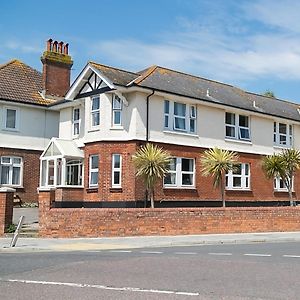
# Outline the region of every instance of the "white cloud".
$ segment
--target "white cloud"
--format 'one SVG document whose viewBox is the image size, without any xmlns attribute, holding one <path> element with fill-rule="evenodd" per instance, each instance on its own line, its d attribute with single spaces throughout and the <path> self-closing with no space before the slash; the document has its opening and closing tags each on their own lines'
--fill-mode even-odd
<svg viewBox="0 0 300 300">
<path fill-rule="evenodd" d="M 6 50 L 19 51 L 23 53 L 33 53 L 31 54 L 41 53 L 42 51 L 42 49 L 40 47 L 40 43 L 35 42 L 25 41 L 10 40 L 5 42 L 2 45 L 2 49 Z"/>
</svg>

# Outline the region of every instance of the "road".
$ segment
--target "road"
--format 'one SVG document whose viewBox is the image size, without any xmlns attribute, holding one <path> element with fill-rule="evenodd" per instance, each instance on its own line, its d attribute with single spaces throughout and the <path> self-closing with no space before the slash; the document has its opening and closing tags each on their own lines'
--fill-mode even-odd
<svg viewBox="0 0 300 300">
<path fill-rule="evenodd" d="M 224 245 L 206 245 L 200 246 L 114 250 L 70 252 L 0 253 L 0 299 L 149 299 L 300 299 L 299 275 L 300 271 L 300 242 L 292 243 L 271 243 Z"/>
</svg>

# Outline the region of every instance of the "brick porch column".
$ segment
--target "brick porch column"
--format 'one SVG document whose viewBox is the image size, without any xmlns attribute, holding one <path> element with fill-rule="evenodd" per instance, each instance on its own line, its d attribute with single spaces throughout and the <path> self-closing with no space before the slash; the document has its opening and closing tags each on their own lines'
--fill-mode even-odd
<svg viewBox="0 0 300 300">
<path fill-rule="evenodd" d="M 0 188 L 0 236 L 4 234 L 7 227 L 12 224 L 13 216 L 13 200 L 15 189 L 7 187 L 4 187 Z"/>
</svg>

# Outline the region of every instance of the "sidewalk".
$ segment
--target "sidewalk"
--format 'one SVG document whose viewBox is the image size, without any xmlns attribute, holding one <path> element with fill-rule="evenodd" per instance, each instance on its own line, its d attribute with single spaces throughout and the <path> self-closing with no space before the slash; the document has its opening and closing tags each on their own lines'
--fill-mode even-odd
<svg viewBox="0 0 300 300">
<path fill-rule="evenodd" d="M 52 239 L 40 238 L 19 238 L 16 247 L 12 248 L 9 248 L 11 238 L 0 238 L 0 253 L 19 252 L 52 251 L 91 251 L 115 249 L 151 248 L 158 247 L 185 246 L 190 246 L 210 244 L 228 244 L 270 242 L 291 242 L 300 241 L 300 232 L 276 232 L 272 233 L 260 233 L 238 234 L 219 234 L 197 235 L 173 236 L 152 236 L 134 237 L 94 238 Z"/>
</svg>

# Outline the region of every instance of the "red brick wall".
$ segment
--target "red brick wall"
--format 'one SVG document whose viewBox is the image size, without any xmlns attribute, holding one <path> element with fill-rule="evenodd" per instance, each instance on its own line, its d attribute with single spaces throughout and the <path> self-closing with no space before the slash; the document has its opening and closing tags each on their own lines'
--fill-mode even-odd
<svg viewBox="0 0 300 300">
<path fill-rule="evenodd" d="M 12 224 L 13 210 L 13 192 L 1 192 L 0 190 L 0 236 L 4 234 L 5 230 L 8 226 Z"/>
<path fill-rule="evenodd" d="M 23 158 L 23 188 L 16 188 L 16 195 L 20 196 L 20 197 L 23 202 L 38 202 L 37 189 L 39 185 L 39 176 L 40 168 L 39 170 L 40 162 L 39 158 L 42 152 L 40 151 L 24 150 L 18 149 L 0 148 L 0 156 L 17 156 Z"/>
<path fill-rule="evenodd" d="M 40 193 L 39 204 L 40 213 L 39 224 L 39 236 L 44 237 L 97 237 L 120 236 L 159 235 L 197 234 L 220 233 L 272 232 L 287 231 L 300 231 L 300 207 L 245 208 L 188 208 L 142 209 L 85 209 L 51 208 L 50 202 L 53 197 L 48 193 L 44 192 Z"/>
<path fill-rule="evenodd" d="M 55 201 L 83 201 L 83 188 L 57 188 L 55 194 Z"/>
</svg>

